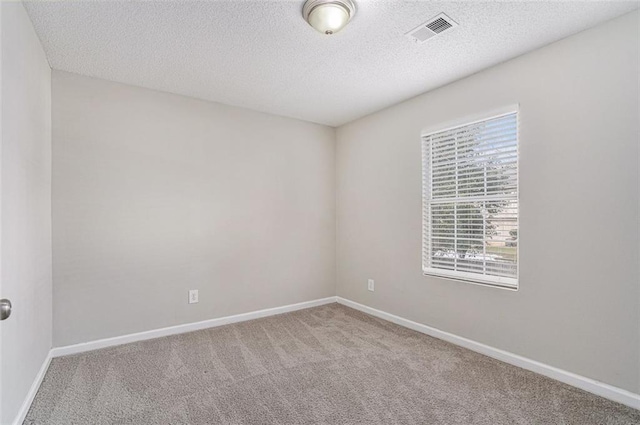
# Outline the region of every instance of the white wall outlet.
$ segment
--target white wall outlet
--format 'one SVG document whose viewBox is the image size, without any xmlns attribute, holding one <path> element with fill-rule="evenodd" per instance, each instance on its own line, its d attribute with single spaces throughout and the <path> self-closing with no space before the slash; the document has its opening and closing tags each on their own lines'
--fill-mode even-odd
<svg viewBox="0 0 640 425">
<path fill-rule="evenodd" d="M 372 279 L 368 279 L 368 290 L 373 292 L 375 290 L 374 285 L 374 280 Z"/>
<path fill-rule="evenodd" d="M 189 304 L 198 303 L 199 299 L 198 290 L 189 290 L 189 296 L 188 300 Z"/>
</svg>

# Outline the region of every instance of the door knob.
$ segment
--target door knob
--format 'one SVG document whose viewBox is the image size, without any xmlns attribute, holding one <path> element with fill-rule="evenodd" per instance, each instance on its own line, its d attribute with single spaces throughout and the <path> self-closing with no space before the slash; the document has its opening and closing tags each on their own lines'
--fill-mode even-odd
<svg viewBox="0 0 640 425">
<path fill-rule="evenodd" d="M 0 320 L 4 320 L 8 318 L 10 316 L 12 307 L 10 300 L 6 299 L 1 299 L 0 302 Z"/>
</svg>

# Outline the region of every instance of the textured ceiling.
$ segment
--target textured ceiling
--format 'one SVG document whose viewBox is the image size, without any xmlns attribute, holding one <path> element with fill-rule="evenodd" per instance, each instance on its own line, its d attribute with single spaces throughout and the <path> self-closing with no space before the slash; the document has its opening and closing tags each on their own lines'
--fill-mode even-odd
<svg viewBox="0 0 640 425">
<path fill-rule="evenodd" d="M 337 126 L 421 93 L 453 81 L 637 8 L 639 2 L 493 2 L 387 1 L 357 0 L 357 15 L 343 31 L 332 36 L 323 36 L 308 26 L 301 16 L 302 1 L 235 1 L 188 2 L 178 1 L 148 2 L 87 1 L 79 2 L 27 2 L 25 6 L 42 41 L 52 68 L 243 107 L 330 125 Z M 422 44 L 415 44 L 403 34 L 443 11 L 460 25 L 456 28 Z"/>
</svg>

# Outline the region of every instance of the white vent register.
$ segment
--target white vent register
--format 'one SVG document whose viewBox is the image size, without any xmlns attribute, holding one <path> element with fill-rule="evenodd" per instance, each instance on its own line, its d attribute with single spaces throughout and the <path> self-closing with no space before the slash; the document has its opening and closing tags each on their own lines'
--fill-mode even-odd
<svg viewBox="0 0 640 425">
<path fill-rule="evenodd" d="M 418 43 L 422 43 L 435 36 L 454 28 L 459 25 L 445 14 L 442 13 L 413 29 L 406 34 L 409 38 Z"/>
</svg>

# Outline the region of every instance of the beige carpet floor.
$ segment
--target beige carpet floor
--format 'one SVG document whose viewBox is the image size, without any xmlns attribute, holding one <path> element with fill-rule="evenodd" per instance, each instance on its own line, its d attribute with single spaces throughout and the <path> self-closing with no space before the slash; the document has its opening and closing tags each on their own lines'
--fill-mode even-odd
<svg viewBox="0 0 640 425">
<path fill-rule="evenodd" d="M 336 304 L 331 304 L 297 312 L 54 359 L 26 419 L 25 424 L 426 424 L 580 424 L 640 424 L 640 412 L 524 370 Z"/>
</svg>

